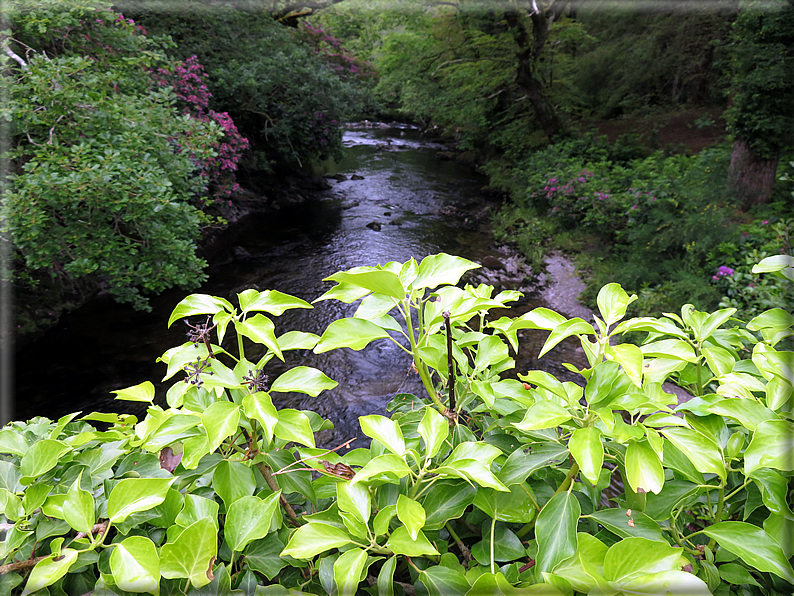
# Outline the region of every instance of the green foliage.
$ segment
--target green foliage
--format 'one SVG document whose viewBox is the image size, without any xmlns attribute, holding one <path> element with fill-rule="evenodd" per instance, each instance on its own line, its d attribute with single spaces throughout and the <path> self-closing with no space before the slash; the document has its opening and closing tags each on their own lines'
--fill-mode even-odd
<svg viewBox="0 0 794 596">
<path fill-rule="evenodd" d="M 790 1 L 766 3 L 749 0 L 740 3 L 740 12 L 735 22 L 730 66 L 732 103 L 727 112 L 729 132 L 739 138 L 748 142 L 756 154 L 765 159 L 775 159 L 794 142 L 794 110 L 789 100 L 794 90 L 794 83 L 790 74 L 794 57 L 791 50 L 794 45 L 794 7 Z"/>
<path fill-rule="evenodd" d="M 321 57 L 300 41 L 300 35 L 275 22 L 268 12 L 261 8 L 261 4 L 215 7 L 208 0 L 177 8 L 172 5 L 151 8 L 144 3 L 130 3 L 124 10 L 145 26 L 151 35 L 170 36 L 177 46 L 170 53 L 183 60 L 195 55 L 208 73 L 207 84 L 211 93 L 210 106 L 213 110 L 229 112 L 242 135 L 251 141 L 254 158 L 247 166 L 270 172 L 277 166 L 295 166 L 337 155 L 341 147 L 341 125 L 348 113 L 355 113 L 360 93 L 355 79 L 342 80 Z"/>
<path fill-rule="evenodd" d="M 686 304 L 678 314 L 624 320 L 635 299 L 614 282 L 600 289 L 595 326 L 540 307 L 518 317 L 485 318 L 488 311 L 520 297 L 513 291 L 491 297 L 492 287 L 454 286 L 475 263 L 440 253 L 423 260 L 355 268 L 329 277 L 338 284 L 319 299 L 362 300 L 354 317 L 334 322 L 321 336 L 294 330 L 277 337 L 272 317 L 310 304 L 279 292 L 247 290 L 237 295 L 238 307 L 223 298 L 191 294 L 175 307 L 168 324 L 190 317 L 207 318 L 190 326 L 189 341 L 164 353 L 167 408 L 154 404 L 156 391 L 150 381 L 115 392 L 119 398 L 148 404 L 146 417 L 95 413 L 13 423 L 0 431 L 0 509 L 7 523 L 3 552 L 3 589 L 10 593 L 192 594 L 217 593 L 393 594 L 410 585 L 433 594 L 527 593 L 560 594 L 723 594 L 757 585 L 764 593 L 789 593 L 794 585 L 790 533 L 793 514 L 786 498 L 791 488 L 791 353 L 775 348 L 794 332 L 794 316 L 781 309 L 768 310 L 746 324 L 735 319 L 733 307 L 706 314 Z M 268 384 L 266 363 L 295 349 L 358 349 L 387 336 L 411 354 L 429 396 L 396 395 L 383 415 L 362 416 L 358 422 L 371 445 L 344 453 L 316 447 L 314 434 L 331 425 L 311 412 L 274 408 L 270 393 L 297 390 L 314 396 L 336 384 L 317 370 L 296 366 Z M 538 370 L 508 378 L 519 329 L 550 331 L 539 358 L 567 337 L 579 342 L 589 363 L 575 384 Z M 661 386 L 667 378 L 689 387 L 697 396 L 680 405 Z M 640 345 L 614 343 L 624 333 L 648 334 Z M 759 271 L 787 271 L 779 263 L 765 261 Z M 237 350 L 220 347 L 233 333 Z M 110 426 L 99 431 L 89 421 Z"/>
<path fill-rule="evenodd" d="M 203 261 L 195 256 L 195 245 L 202 224 L 208 221 L 194 202 L 207 190 L 199 165 L 213 155 L 213 148 L 222 132 L 216 124 L 179 116 L 173 106 L 175 99 L 168 88 L 153 90 L 149 70 L 167 63 L 160 45 L 143 36 L 138 28 L 108 10 L 95 11 L 72 1 L 27 5 L 14 16 L 14 33 L 28 50 L 26 68 L 16 66 L 10 90 L 7 116 L 11 121 L 11 189 L 7 195 L 8 223 L 15 249 L 28 272 L 46 271 L 63 279 L 77 280 L 93 274 L 106 281 L 111 292 L 119 299 L 146 309 L 145 293 L 157 292 L 175 285 L 189 289 L 203 280 Z"/>
</svg>

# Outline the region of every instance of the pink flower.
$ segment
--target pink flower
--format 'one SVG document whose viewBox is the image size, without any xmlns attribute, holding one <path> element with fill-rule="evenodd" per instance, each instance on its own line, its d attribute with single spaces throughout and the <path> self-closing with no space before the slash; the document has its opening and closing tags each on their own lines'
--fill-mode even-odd
<svg viewBox="0 0 794 596">
<path fill-rule="evenodd" d="M 761 223 L 761 225 L 765 225 L 769 223 L 769 220 L 763 220 Z"/>
</svg>

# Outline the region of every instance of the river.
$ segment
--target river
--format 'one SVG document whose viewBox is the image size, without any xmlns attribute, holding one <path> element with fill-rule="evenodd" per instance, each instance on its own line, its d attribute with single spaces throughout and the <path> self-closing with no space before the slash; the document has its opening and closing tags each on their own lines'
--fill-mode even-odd
<svg viewBox="0 0 794 596">
<path fill-rule="evenodd" d="M 246 288 L 277 289 L 311 302 L 335 284 L 321 280 L 337 271 L 354 267 L 422 257 L 442 251 L 479 261 L 488 256 L 508 259 L 495 251 L 489 229 L 480 214 L 490 205 L 480 189 L 488 182 L 469 167 L 452 160 L 440 160 L 436 155 L 446 147 L 422 138 L 414 127 L 403 125 L 350 128 L 344 135 L 344 159 L 327 167 L 331 187 L 304 203 L 283 207 L 274 214 L 249 216 L 224 233 L 225 251 L 208 270 L 209 280 L 197 292 L 222 296 L 236 303 L 235 295 Z M 186 292 L 174 289 L 152 299 L 152 313 L 137 312 L 104 296 L 63 317 L 57 326 L 16 354 L 16 419 L 27 419 L 39 415 L 56 418 L 71 412 L 112 411 L 142 415 L 140 403 L 114 401 L 111 391 L 150 380 L 156 383 L 158 403 L 163 403 L 166 387 L 158 384 L 166 368 L 155 360 L 166 350 L 185 341 L 184 326 L 180 321 L 167 330 L 168 315 Z M 314 398 L 300 394 L 272 394 L 277 406 L 311 409 L 333 421 L 337 429 L 323 438 L 328 441 L 346 440 L 356 434 L 358 416 L 384 412 L 386 402 L 397 392 L 422 392 L 417 376 L 411 373 L 409 356 L 385 339 L 359 352 L 345 349 L 318 355 L 305 351 L 287 353 L 287 366 L 304 365 L 320 368 L 340 385 Z M 356 306 L 325 300 L 310 310 L 295 310 L 275 319 L 277 335 L 295 329 L 319 334 L 332 320 L 353 314 Z M 518 369 L 541 368 L 568 380 L 570 374 L 549 354 L 540 362 L 533 360 L 546 334 L 524 335 Z M 568 361 L 581 361 L 581 355 L 571 344 L 556 356 Z M 536 292 L 532 299 L 521 301 L 519 313 L 536 306 L 548 306 Z M 272 360 L 268 372 L 272 380 L 282 371 Z"/>
</svg>

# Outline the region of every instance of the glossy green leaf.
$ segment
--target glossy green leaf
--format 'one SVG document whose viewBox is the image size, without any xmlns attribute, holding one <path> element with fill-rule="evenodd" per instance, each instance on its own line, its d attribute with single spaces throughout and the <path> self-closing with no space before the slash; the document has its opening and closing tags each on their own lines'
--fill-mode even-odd
<svg viewBox="0 0 794 596">
<path fill-rule="evenodd" d="M 278 358 L 283 361 L 283 355 L 275 335 L 273 322 L 267 317 L 261 314 L 257 314 L 242 321 L 235 321 L 235 328 L 238 333 L 258 343 L 262 344 L 274 352 Z"/>
<path fill-rule="evenodd" d="M 116 545 L 110 557 L 110 567 L 114 582 L 121 589 L 130 592 L 144 592 L 157 593 L 159 588 L 160 572 L 160 559 L 154 544 L 150 539 L 142 536 L 130 536 Z"/>
<path fill-rule="evenodd" d="M 270 388 L 271 392 L 299 392 L 307 394 L 313 397 L 317 397 L 322 391 L 332 389 L 339 384 L 332 380 L 319 370 L 311 367 L 302 366 L 298 366 L 279 376 L 273 383 Z"/>
<path fill-rule="evenodd" d="M 775 255 L 765 258 L 757 264 L 753 266 L 752 273 L 758 273 L 779 272 L 790 281 L 794 281 L 794 257 L 787 255 Z"/>
<path fill-rule="evenodd" d="M 724 480 L 726 476 L 725 466 L 720 449 L 713 441 L 697 431 L 691 429 L 669 427 L 659 431 L 685 455 L 699 472 L 716 474 Z"/>
<path fill-rule="evenodd" d="M 509 492 L 496 491 L 489 488 L 480 488 L 477 492 L 473 504 L 496 520 L 512 523 L 528 523 L 535 517 L 536 507 L 529 488 L 525 485 L 512 485 Z"/>
<path fill-rule="evenodd" d="M 250 288 L 237 295 L 242 312 L 259 311 L 267 312 L 275 316 L 281 316 L 286 310 L 298 308 L 307 309 L 313 308 L 310 304 L 296 297 L 274 290 L 266 290 L 259 292 Z"/>
<path fill-rule="evenodd" d="M 729 320 L 732 315 L 736 312 L 736 308 L 726 308 L 710 313 L 701 326 L 697 338 L 701 341 L 705 340 L 712 336 L 715 330 L 719 328 L 723 324 Z"/>
<path fill-rule="evenodd" d="M 664 469 L 658 456 L 647 441 L 640 442 L 633 441 L 628 444 L 625 455 L 625 468 L 627 480 L 631 489 L 635 492 L 643 491 L 659 494 L 664 484 Z"/>
<path fill-rule="evenodd" d="M 469 591 L 470 586 L 463 572 L 458 569 L 454 569 L 440 565 L 432 566 L 420 572 L 418 581 L 422 583 L 430 596 L 463 596 Z"/>
<path fill-rule="evenodd" d="M 381 294 L 371 294 L 363 299 L 359 306 L 354 314 L 354 318 L 357 318 L 371 321 L 379 319 L 390 312 L 395 307 L 396 302 L 393 297 Z"/>
<path fill-rule="evenodd" d="M 406 292 L 400 280 L 398 275 L 393 272 L 372 267 L 359 267 L 343 272 L 339 272 L 325 279 L 325 281 L 334 281 L 363 288 L 375 293 L 390 296 L 398 300 L 402 300 L 405 296 Z"/>
<path fill-rule="evenodd" d="M 371 459 L 364 467 L 357 471 L 352 481 L 354 483 L 366 481 L 371 479 L 389 482 L 394 482 L 409 474 L 410 470 L 402 458 L 396 456 L 391 454 L 385 454 Z"/>
<path fill-rule="evenodd" d="M 670 570 L 649 574 L 641 574 L 625 580 L 610 584 L 621 590 L 618 594 L 630 594 L 634 596 L 658 596 L 662 594 L 666 596 L 711 596 L 712 593 L 705 582 L 691 573 L 677 570 Z"/>
<path fill-rule="evenodd" d="M 194 588 L 201 588 L 211 582 L 212 564 L 217 554 L 217 531 L 212 519 L 208 518 L 202 518 L 184 529 L 174 541 L 164 544 L 160 552 L 160 568 L 162 577 L 172 579 L 189 578 Z"/>
<path fill-rule="evenodd" d="M 794 521 L 794 514 L 791 509 L 788 500 L 788 479 L 781 474 L 769 468 L 759 468 L 754 471 L 751 477 L 755 482 L 761 493 L 764 504 L 772 513 L 782 516 L 790 520 Z"/>
<path fill-rule="evenodd" d="M 234 310 L 233 306 L 227 301 L 221 298 L 216 297 L 204 294 L 192 294 L 181 301 L 173 310 L 169 318 L 167 326 L 170 328 L 171 324 L 178 319 L 199 314 L 209 314 L 214 315 L 224 310 L 231 312 Z"/>
<path fill-rule="evenodd" d="M 334 563 L 334 578 L 339 596 L 354 596 L 361 580 L 361 576 L 367 561 L 367 552 L 359 548 L 353 548 L 343 553 Z"/>
<path fill-rule="evenodd" d="M 524 482 L 531 474 L 540 469 L 562 463 L 568 458 L 568 447 L 557 443 L 534 445 L 529 452 L 519 449 L 512 452 L 498 474 L 498 478 L 507 486 Z"/>
<path fill-rule="evenodd" d="M 658 541 L 640 537 L 628 537 L 610 547 L 604 558 L 604 577 L 609 581 L 620 581 L 641 574 L 651 574 L 663 571 L 680 570 L 680 560 L 684 549 L 671 547 L 667 542 Z"/>
<path fill-rule="evenodd" d="M 228 509 L 235 501 L 243 497 L 252 495 L 256 487 L 253 471 L 247 466 L 239 462 L 224 460 L 217 465 L 213 473 L 212 485 L 215 491 L 221 498 Z"/>
<path fill-rule="evenodd" d="M 265 444 L 269 445 L 272 440 L 275 427 L 278 421 L 278 413 L 272 402 L 270 395 L 268 393 L 260 391 L 253 394 L 247 395 L 243 398 L 242 403 L 244 413 L 249 419 L 258 421 L 264 432 Z"/>
<path fill-rule="evenodd" d="M 588 515 L 611 532 L 623 538 L 634 537 L 642 537 L 651 540 L 664 541 L 665 538 L 660 528 L 658 523 L 640 511 L 632 511 L 630 516 L 626 515 L 626 509 L 619 508 L 603 509 Z M 628 523 L 632 520 L 633 526 Z"/>
<path fill-rule="evenodd" d="M 444 480 L 435 482 L 425 495 L 421 505 L 426 512 L 425 529 L 430 530 L 440 529 L 447 521 L 456 519 L 463 515 L 466 509 L 473 501 L 477 492 L 476 488 L 461 480 Z"/>
<path fill-rule="evenodd" d="M 71 451 L 71 448 L 60 441 L 49 439 L 44 439 L 35 442 L 27 451 L 22 458 L 20 464 L 20 471 L 25 485 L 24 478 L 30 478 L 32 480 L 47 472 L 55 466 L 63 455 Z"/>
<path fill-rule="evenodd" d="M 526 555 L 526 550 L 518 537 L 502 523 L 497 523 L 494 530 L 493 559 L 496 562 L 504 562 L 513 561 L 522 558 Z M 490 523 L 486 522 L 483 533 L 483 539 L 479 542 L 474 544 L 471 549 L 472 554 L 479 564 L 485 566 L 489 566 L 491 562 L 491 533 Z"/>
<path fill-rule="evenodd" d="M 203 413 L 201 417 L 202 423 L 207 432 L 209 449 L 213 453 L 226 438 L 238 432 L 238 426 L 240 414 L 240 405 L 226 401 L 218 401 L 210 405 Z"/>
<path fill-rule="evenodd" d="M 408 530 L 405 526 L 399 526 L 391 535 L 386 545 L 394 554 L 411 556 L 434 555 L 440 554 L 428 540 L 422 531 L 418 531 L 416 539 L 412 538 Z"/>
<path fill-rule="evenodd" d="M 578 543 L 576 534 L 576 530 L 581 510 L 579 503 L 574 495 L 562 491 L 550 499 L 539 513 L 536 521 L 535 532 L 538 544 L 537 565 L 538 572 L 552 572 L 559 563 L 576 552 Z"/>
<path fill-rule="evenodd" d="M 298 559 L 309 559 L 325 551 L 350 544 L 353 540 L 347 531 L 324 523 L 309 523 L 300 527 L 292 534 L 286 547 L 281 554 L 282 557 L 288 555 Z"/>
<path fill-rule="evenodd" d="M 38 562 L 32 570 L 24 589 L 22 596 L 36 592 L 53 584 L 65 575 L 76 561 L 78 556 L 78 552 L 70 548 L 66 548 L 61 550 L 58 556 L 52 555 Z"/>
<path fill-rule="evenodd" d="M 640 346 L 640 349 L 644 356 L 650 356 L 661 357 L 667 359 L 678 359 L 687 362 L 696 362 L 697 358 L 694 350 L 691 345 L 684 341 L 677 339 L 664 339 Z"/>
<path fill-rule="evenodd" d="M 402 432 L 396 421 L 379 415 L 359 416 L 359 421 L 362 432 L 366 435 L 377 440 L 393 453 L 398 456 L 402 456 L 405 452 L 405 445 Z"/>
<path fill-rule="evenodd" d="M 371 291 L 365 288 L 345 283 L 340 283 L 335 286 L 313 301 L 313 303 L 319 302 L 325 300 L 333 299 L 338 300 L 344 303 L 351 303 L 368 295 Z"/>
<path fill-rule="evenodd" d="M 91 493 L 80 488 L 81 473 L 68 490 L 62 509 L 64 520 L 73 528 L 79 532 L 90 533 L 96 521 L 94 508 L 95 508 L 94 498 Z"/>
<path fill-rule="evenodd" d="M 575 335 L 595 335 L 595 331 L 591 325 L 582 319 L 577 317 L 569 320 L 556 326 L 551 332 L 543 346 L 538 356 L 540 358 L 563 340 L 568 337 Z"/>
<path fill-rule="evenodd" d="M 704 529 L 703 533 L 717 541 L 721 546 L 742 558 L 746 563 L 759 570 L 776 574 L 790 583 L 794 583 L 794 570 L 776 541 L 769 536 L 763 529 L 745 522 L 731 521 L 726 521 L 714 524 Z"/>
<path fill-rule="evenodd" d="M 769 329 L 784 330 L 794 325 L 794 314 L 791 313 L 781 308 L 773 308 L 753 318 L 746 326 L 750 331 L 758 331 L 762 329 Z"/>
<path fill-rule="evenodd" d="M 397 562 L 397 555 L 388 558 L 381 568 L 377 580 L 377 584 L 378 596 L 394 596 L 393 577 Z"/>
<path fill-rule="evenodd" d="M 228 508 L 224 530 L 226 540 L 232 551 L 241 551 L 252 541 L 265 537 L 268 533 L 276 511 L 279 505 L 280 491 L 270 494 L 264 500 L 256 496 L 248 496 L 238 499 Z"/>
<path fill-rule="evenodd" d="M 426 518 L 425 510 L 418 502 L 404 495 L 399 495 L 396 506 L 397 515 L 399 519 L 404 525 L 408 532 L 412 540 L 417 540 L 419 531 L 424 527 Z"/>
<path fill-rule="evenodd" d="M 778 376 L 775 376 L 769 380 L 766 386 L 766 402 L 769 408 L 773 410 L 778 410 L 788 403 L 794 395 L 794 386 L 786 380 Z"/>
<path fill-rule="evenodd" d="M 366 486 L 358 483 L 354 484 L 350 482 L 336 482 L 337 504 L 340 510 L 350 513 L 362 524 L 367 524 L 370 517 L 372 504 L 370 492 Z"/>
<path fill-rule="evenodd" d="M 556 427 L 565 422 L 571 419 L 571 415 L 566 408 L 554 402 L 546 400 L 537 401 L 537 402 L 527 409 L 523 418 L 519 423 L 513 423 L 513 426 L 522 431 L 530 431 Z"/>
<path fill-rule="evenodd" d="M 345 347 L 355 350 L 361 350 L 374 340 L 390 337 L 386 330 L 366 320 L 351 318 L 334 320 L 326 329 L 314 349 L 315 354 L 323 353 L 331 350 Z"/>
<path fill-rule="evenodd" d="M 568 443 L 568 448 L 579 466 L 581 474 L 594 485 L 597 484 L 599 475 L 603 464 L 604 452 L 603 444 L 601 440 L 601 431 L 594 427 L 584 427 L 574 431 Z"/>
<path fill-rule="evenodd" d="M 784 471 L 794 471 L 794 423 L 784 420 L 770 420 L 759 424 L 756 428 L 753 437 L 745 451 L 745 475 L 751 475 L 756 469 L 764 467 L 773 468 Z"/>
<path fill-rule="evenodd" d="M 768 420 L 776 419 L 777 415 L 771 410 L 760 403 L 752 399 L 725 399 L 710 405 L 707 409 L 708 412 L 735 420 L 749 430 L 754 431 L 759 424 Z"/>
<path fill-rule="evenodd" d="M 760 588 L 762 587 L 749 572 L 745 567 L 735 563 L 728 563 L 718 567 L 720 578 L 724 581 L 731 584 L 738 585 L 746 584 L 750 585 L 754 585 Z"/>
<path fill-rule="evenodd" d="M 648 494 L 644 513 L 653 519 L 661 522 L 667 519 L 671 516 L 674 509 L 681 507 L 685 507 L 689 504 L 694 502 L 702 491 L 697 484 L 684 480 L 667 480 L 659 494 Z"/>
<path fill-rule="evenodd" d="M 434 288 L 446 284 L 453 285 L 457 284 L 463 274 L 467 271 L 481 267 L 478 264 L 463 258 L 442 253 L 431 255 L 424 258 L 419 265 L 416 278 L 412 281 L 412 289 L 417 290 L 425 288 Z"/>
<path fill-rule="evenodd" d="M 276 533 L 271 533 L 267 537 L 254 541 L 248 545 L 244 552 L 245 560 L 250 568 L 262 574 L 272 581 L 287 564 L 287 560 L 281 557 L 280 554 L 284 548 L 283 544 Z"/>
<path fill-rule="evenodd" d="M 597 305 L 602 316 L 607 325 L 610 326 L 624 317 L 626 312 L 627 306 L 637 299 L 636 295 L 629 296 L 618 283 L 611 283 L 602 287 L 597 296 Z"/>
<path fill-rule="evenodd" d="M 124 389 L 111 391 L 111 393 L 115 393 L 116 395 L 115 399 L 130 401 L 153 403 L 155 392 L 154 385 L 149 381 L 144 382 Z"/>
<path fill-rule="evenodd" d="M 107 506 L 108 517 L 112 523 L 118 523 L 124 521 L 130 514 L 151 509 L 161 504 L 165 499 L 168 491 L 175 478 L 129 478 L 120 481 L 113 489 L 108 497 Z"/>
<path fill-rule="evenodd" d="M 429 460 L 437 454 L 449 435 L 449 424 L 447 419 L 431 406 L 426 406 L 424 415 L 417 428 L 418 432 L 425 442 L 425 461 Z"/>
<path fill-rule="evenodd" d="M 311 428 L 311 423 L 307 415 L 300 411 L 292 409 L 284 409 L 278 410 L 278 415 L 279 419 L 274 428 L 274 435 L 277 437 L 286 441 L 292 441 L 310 447 L 315 447 L 314 433 Z"/>
<path fill-rule="evenodd" d="M 0 430 L 0 453 L 11 454 L 19 456 L 24 456 L 27 451 L 30 447 L 30 445 L 24 438 L 22 434 L 9 429 Z"/>
<path fill-rule="evenodd" d="M 396 514 L 396 505 L 387 505 L 378 512 L 373 521 L 373 530 L 376 536 L 384 535 L 389 532 L 390 523 Z"/>
</svg>

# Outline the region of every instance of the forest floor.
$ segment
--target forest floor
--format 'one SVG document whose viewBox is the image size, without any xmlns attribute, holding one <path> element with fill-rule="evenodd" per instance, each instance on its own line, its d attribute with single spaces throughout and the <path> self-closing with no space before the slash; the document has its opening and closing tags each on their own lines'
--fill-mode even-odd
<svg viewBox="0 0 794 596">
<path fill-rule="evenodd" d="M 595 127 L 601 135 L 607 135 L 612 143 L 627 134 L 639 136 L 642 143 L 652 149 L 659 149 L 675 152 L 688 152 L 697 153 L 715 143 L 727 139 L 726 126 L 721 107 L 707 110 L 701 108 L 643 116 L 627 116 L 608 120 L 582 121 L 578 127 L 584 132 Z"/>
</svg>

